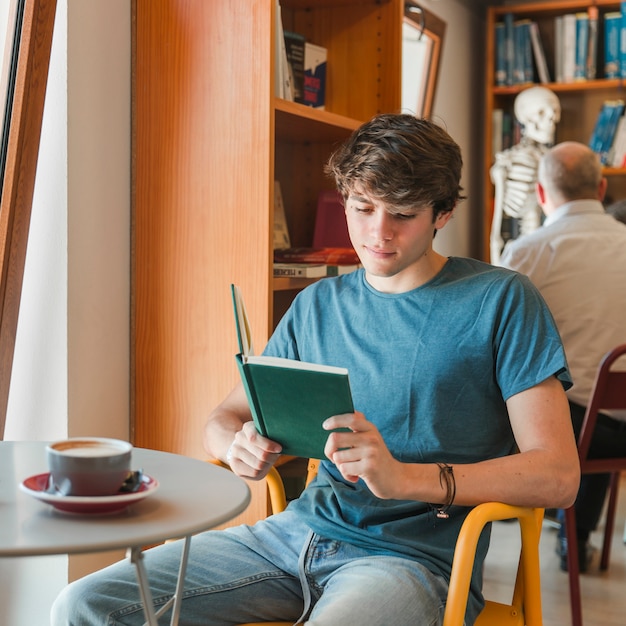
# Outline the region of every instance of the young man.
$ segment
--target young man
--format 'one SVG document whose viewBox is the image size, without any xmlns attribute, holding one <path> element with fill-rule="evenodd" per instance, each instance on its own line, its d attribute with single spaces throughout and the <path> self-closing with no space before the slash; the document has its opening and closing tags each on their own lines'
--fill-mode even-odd
<svg viewBox="0 0 626 626">
<path fill-rule="evenodd" d="M 357 412 L 328 418 L 325 428 L 347 427 L 349 431 L 330 433 L 317 479 L 285 512 L 251 526 L 206 533 L 193 539 L 180 624 L 222 625 L 261 620 L 289 620 L 318 625 L 357 624 L 393 626 L 441 624 L 455 542 L 461 525 L 472 505 L 494 500 L 529 506 L 567 506 L 574 500 L 579 480 L 576 450 L 564 389 L 570 383 L 563 351 L 553 320 L 537 291 L 523 276 L 470 259 L 445 258 L 433 251 L 433 236 L 449 221 L 460 195 L 461 157 L 458 145 L 436 124 L 408 115 L 379 115 L 361 127 L 329 160 L 328 169 L 343 196 L 350 237 L 364 268 L 351 274 L 321 281 L 300 292 L 270 340 L 264 353 L 348 367 Z M 59 598 L 53 611 L 53 624 L 141 624 L 143 620 L 132 568 L 120 563 L 74 584 Z M 229 463 L 237 475 L 261 479 L 280 456 L 280 446 L 256 433 L 241 384 L 208 417 L 204 441 L 208 453 Z M 176 575 L 176 561 L 168 544 L 145 554 L 155 599 L 166 602 Z M 481 609 L 481 565 L 489 543 L 486 532 L 479 549 L 466 622 L 470 626 Z"/>
<path fill-rule="evenodd" d="M 526 274 L 542 294 L 554 317 L 563 341 L 574 385 L 567 393 L 575 432 L 579 433 L 600 361 L 607 352 L 626 340 L 626 227 L 606 212 L 602 204 L 607 185 L 598 156 L 586 145 L 576 142 L 562 142 L 543 155 L 538 168 L 537 197 L 546 219 L 542 227 L 533 233 L 508 243 L 501 260 L 502 265 Z M 608 474 L 583 475 L 576 503 L 577 528 L 580 569 L 585 572 L 590 551 L 588 541 L 600 518 L 610 478 Z M 626 456 L 626 415 L 601 415 L 591 445 L 590 456 L 598 458 Z M 567 570 L 567 547 L 563 528 L 559 538 L 558 550 L 561 555 L 561 569 Z"/>
</svg>

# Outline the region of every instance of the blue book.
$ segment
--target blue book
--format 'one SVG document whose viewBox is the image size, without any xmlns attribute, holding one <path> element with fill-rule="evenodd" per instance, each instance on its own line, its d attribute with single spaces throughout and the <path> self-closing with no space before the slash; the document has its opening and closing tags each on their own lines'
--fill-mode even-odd
<svg viewBox="0 0 626 626">
<path fill-rule="evenodd" d="M 578 81 L 586 80 L 587 74 L 587 66 L 589 35 L 589 17 L 587 13 L 576 13 L 576 51 L 575 58 L 574 79 Z"/>
<path fill-rule="evenodd" d="M 503 22 L 499 22 L 495 24 L 494 32 L 495 40 L 495 86 L 507 86 L 507 63 L 505 26 Z"/>
<path fill-rule="evenodd" d="M 603 138 L 602 152 L 600 154 L 600 160 L 603 165 L 609 165 L 612 160 L 612 150 L 619 121 L 624 112 L 625 104 L 623 100 L 615 100 L 611 109 L 610 114 Z"/>
<path fill-rule="evenodd" d="M 589 143 L 589 147 L 598 154 L 603 165 L 608 165 L 611 160 L 611 151 L 617 127 L 620 119 L 624 111 L 625 104 L 623 100 L 612 100 L 604 102 L 599 114 Z"/>
<path fill-rule="evenodd" d="M 588 145 L 595 153 L 600 154 L 602 150 L 602 137 L 609 115 L 609 108 L 606 101 L 602 106 L 597 117 Z"/>
<path fill-rule="evenodd" d="M 532 23 L 529 19 L 524 21 L 522 28 L 522 32 L 521 36 L 522 42 L 523 68 L 523 78 L 525 83 L 532 83 L 534 78 L 533 54 L 531 36 L 531 29 Z"/>
<path fill-rule="evenodd" d="M 524 32 L 525 20 L 516 20 L 514 23 L 514 75 L 513 84 L 522 84 L 525 82 L 524 61 Z"/>
<path fill-rule="evenodd" d="M 598 16 L 599 14 L 597 6 L 592 6 L 588 8 L 589 22 L 589 34 L 586 75 L 588 80 L 592 80 L 596 78 L 597 74 L 598 38 Z"/>
<path fill-rule="evenodd" d="M 621 23 L 622 17 L 620 12 L 611 12 L 604 15 L 604 78 L 618 78 L 620 75 L 620 64 L 619 59 Z"/>
</svg>

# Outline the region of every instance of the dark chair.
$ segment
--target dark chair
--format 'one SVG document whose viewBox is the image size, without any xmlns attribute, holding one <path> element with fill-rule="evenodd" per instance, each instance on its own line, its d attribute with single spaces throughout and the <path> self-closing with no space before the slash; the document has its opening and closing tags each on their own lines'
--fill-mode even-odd
<svg viewBox="0 0 626 626">
<path fill-rule="evenodd" d="M 619 487 L 620 472 L 626 470 L 626 453 L 623 458 L 589 459 L 588 454 L 599 412 L 614 409 L 626 409 L 626 371 L 619 371 L 612 368 L 616 360 L 626 353 L 626 344 L 622 344 L 607 353 L 600 363 L 578 440 L 578 447 L 581 470 L 581 474 L 600 473 L 610 473 L 611 477 L 600 569 L 608 570 L 611 543 L 614 526 L 617 496 Z M 568 570 L 572 619 L 573 626 L 582 626 L 582 609 L 581 604 L 579 558 L 577 543 L 575 510 L 573 506 L 565 510 L 565 526 L 568 549 Z M 625 364 L 622 370 L 626 370 Z"/>
</svg>

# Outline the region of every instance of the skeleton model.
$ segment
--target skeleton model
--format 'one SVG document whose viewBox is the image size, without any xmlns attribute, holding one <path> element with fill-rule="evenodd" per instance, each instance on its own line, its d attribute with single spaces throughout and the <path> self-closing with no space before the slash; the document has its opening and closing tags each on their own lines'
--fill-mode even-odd
<svg viewBox="0 0 626 626">
<path fill-rule="evenodd" d="M 527 234 L 539 227 L 541 222 L 541 210 L 536 201 L 535 187 L 538 164 L 542 155 L 553 144 L 555 128 L 560 119 L 561 109 L 558 97 L 549 89 L 539 86 L 535 86 L 521 92 L 517 97 L 514 104 L 514 115 L 522 125 L 522 137 L 519 143 L 509 149 L 496 154 L 494 164 L 489 171 L 495 188 L 494 212 L 490 238 L 491 264 L 498 265 L 503 246 L 503 241 L 501 232 L 503 213 L 520 220 L 520 234 Z"/>
</svg>

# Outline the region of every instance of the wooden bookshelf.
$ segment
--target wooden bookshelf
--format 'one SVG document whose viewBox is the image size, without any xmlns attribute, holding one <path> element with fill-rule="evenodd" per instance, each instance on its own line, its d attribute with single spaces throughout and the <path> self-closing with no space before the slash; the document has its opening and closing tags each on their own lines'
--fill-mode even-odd
<svg viewBox="0 0 626 626">
<path fill-rule="evenodd" d="M 555 142 L 572 140 L 588 143 L 603 100 L 626 97 L 623 79 L 603 79 L 603 35 L 603 17 L 607 12 L 620 11 L 620 3 L 613 0 L 558 0 L 560 1 L 522 3 L 488 8 L 486 27 L 486 76 L 484 137 L 485 141 L 484 180 L 486 201 L 484 211 L 484 260 L 490 260 L 489 245 L 490 231 L 493 212 L 493 188 L 489 171 L 494 161 L 492 129 L 492 116 L 495 109 L 500 108 L 512 112 L 515 98 L 521 91 L 533 85 L 495 86 L 495 51 L 494 32 L 495 24 L 503 19 L 504 14 L 512 13 L 516 19 L 530 18 L 538 24 L 549 65 L 553 71 L 555 48 L 553 29 L 554 17 L 569 13 L 586 12 L 591 5 L 597 6 L 599 13 L 599 27 L 597 79 L 565 83 L 552 82 L 542 85 L 553 91 L 559 98 L 562 110 L 561 119 L 556 129 Z M 626 197 L 626 170 L 615 168 L 606 168 L 605 173 L 609 178 L 609 196 L 616 198 Z"/>
<path fill-rule="evenodd" d="M 207 414 L 239 380 L 235 363 L 236 341 L 229 286 L 238 283 L 245 296 L 256 348 L 261 351 L 280 316 L 298 291 L 310 281 L 274 280 L 272 274 L 273 180 L 280 180 L 293 246 L 311 246 L 318 191 L 334 187 L 322 171 L 330 152 L 358 126 L 376 114 L 400 109 L 401 31 L 404 7 L 402 0 L 280 0 L 284 28 L 304 34 L 308 40 L 328 49 L 328 69 L 325 111 L 275 98 L 275 0 L 230 0 L 226 2 L 199 0 L 133 0 L 133 92 L 132 369 L 131 392 L 132 437 L 135 445 L 205 458 L 201 435 Z"/>
</svg>

